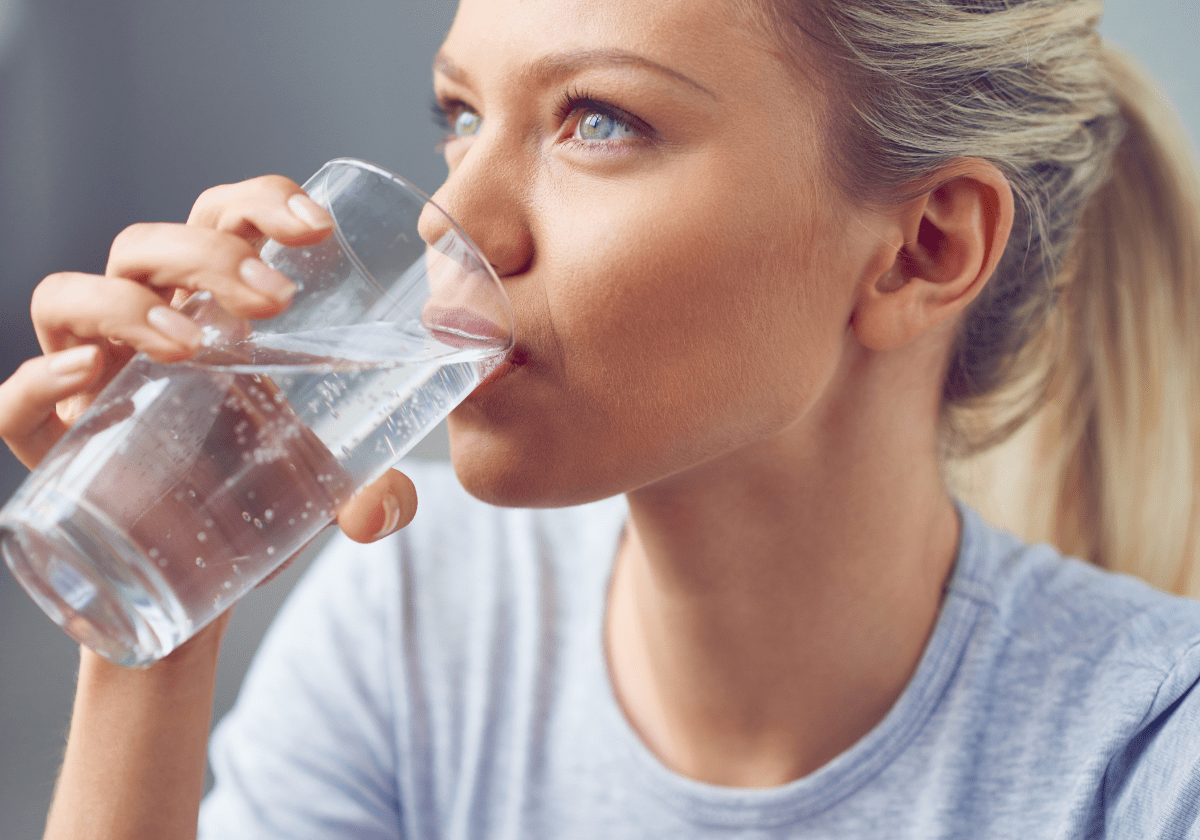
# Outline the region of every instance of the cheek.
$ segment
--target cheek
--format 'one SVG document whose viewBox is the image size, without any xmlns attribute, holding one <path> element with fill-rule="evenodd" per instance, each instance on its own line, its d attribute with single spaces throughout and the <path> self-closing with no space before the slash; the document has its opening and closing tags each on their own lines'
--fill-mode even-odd
<svg viewBox="0 0 1200 840">
<path fill-rule="evenodd" d="M 827 264 L 811 196 L 779 196 L 764 189 L 733 188 L 701 176 L 676 179 L 678 190 L 659 183 L 638 192 L 638 199 L 596 191 L 583 206 L 563 200 L 547 217 L 556 221 L 542 237 L 549 312 L 563 350 L 563 372 L 572 389 L 611 424 L 645 436 L 667 431 L 679 442 L 702 443 L 706 448 L 734 445 L 738 436 L 762 434 L 792 420 L 812 398 L 841 341 L 848 316 L 841 287 Z"/>
</svg>

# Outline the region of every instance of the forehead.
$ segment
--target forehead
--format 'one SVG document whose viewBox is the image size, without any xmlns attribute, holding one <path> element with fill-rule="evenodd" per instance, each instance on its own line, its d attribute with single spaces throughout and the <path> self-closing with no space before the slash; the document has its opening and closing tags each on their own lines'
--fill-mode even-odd
<svg viewBox="0 0 1200 840">
<path fill-rule="evenodd" d="M 605 52 L 640 56 L 694 80 L 709 90 L 727 87 L 730 81 L 758 79 L 762 83 L 764 71 L 783 74 L 787 69 L 750 9 L 748 0 L 463 0 L 441 53 L 456 66 L 472 65 L 488 72 L 517 72 L 552 55 L 576 52 Z"/>
</svg>

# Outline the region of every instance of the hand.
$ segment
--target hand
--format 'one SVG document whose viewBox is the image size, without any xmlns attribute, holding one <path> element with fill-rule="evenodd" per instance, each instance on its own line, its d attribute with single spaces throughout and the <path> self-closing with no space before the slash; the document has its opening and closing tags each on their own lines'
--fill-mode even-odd
<svg viewBox="0 0 1200 840">
<path fill-rule="evenodd" d="M 332 218 L 292 181 L 276 175 L 209 189 L 199 197 L 186 224 L 134 224 L 115 239 L 104 276 L 65 271 L 45 278 L 34 291 L 31 309 L 36 333 L 45 355 L 26 362 L 0 387 L 0 437 L 26 466 L 33 468 L 115 374 L 138 351 L 165 362 L 189 359 L 201 345 L 200 327 L 171 307 L 195 291 L 208 291 L 230 313 L 249 320 L 272 317 L 285 309 L 295 288 L 289 279 L 259 261 L 256 250 L 266 236 L 293 247 L 320 242 L 332 231 Z M 351 539 L 369 543 L 409 523 L 416 509 L 415 491 L 407 478 L 393 470 L 348 501 L 339 512 L 339 523 Z"/>
</svg>

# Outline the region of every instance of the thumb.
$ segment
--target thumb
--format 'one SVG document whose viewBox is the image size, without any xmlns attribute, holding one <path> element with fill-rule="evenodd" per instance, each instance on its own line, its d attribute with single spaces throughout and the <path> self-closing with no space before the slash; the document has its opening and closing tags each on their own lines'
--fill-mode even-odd
<svg viewBox="0 0 1200 840">
<path fill-rule="evenodd" d="M 384 476 L 360 490 L 357 494 L 344 504 L 338 513 L 338 524 L 349 538 L 359 543 L 370 543 L 393 533 L 411 522 L 417 509 L 417 499 L 415 487 L 409 478 L 396 470 L 389 470 Z"/>
</svg>

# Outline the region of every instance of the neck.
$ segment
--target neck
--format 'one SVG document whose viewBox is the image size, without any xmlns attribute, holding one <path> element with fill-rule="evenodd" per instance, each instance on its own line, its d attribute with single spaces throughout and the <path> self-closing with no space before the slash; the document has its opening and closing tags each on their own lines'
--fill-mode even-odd
<svg viewBox="0 0 1200 840">
<path fill-rule="evenodd" d="M 924 441 L 911 435 L 913 428 L 936 428 L 934 421 L 915 426 L 893 412 L 835 412 L 827 417 L 888 417 L 892 428 L 864 429 L 861 421 L 808 424 L 630 494 L 631 523 L 614 572 L 606 634 L 615 689 L 629 719 L 649 748 L 676 772 L 710 783 L 750 787 L 774 786 L 807 774 L 852 745 L 884 717 L 912 676 L 933 627 L 958 541 L 959 522 L 940 475 L 933 432 Z"/>
</svg>

